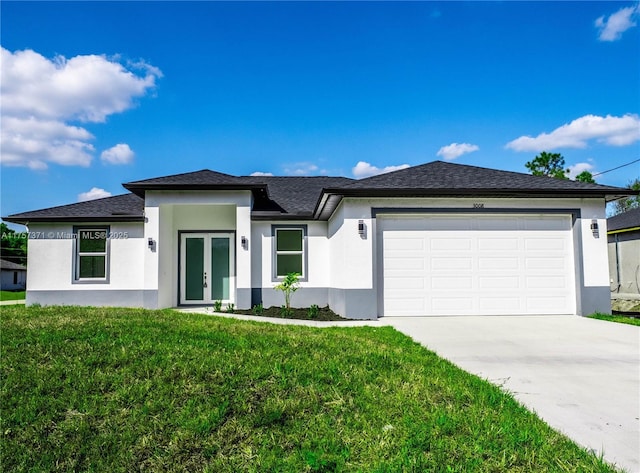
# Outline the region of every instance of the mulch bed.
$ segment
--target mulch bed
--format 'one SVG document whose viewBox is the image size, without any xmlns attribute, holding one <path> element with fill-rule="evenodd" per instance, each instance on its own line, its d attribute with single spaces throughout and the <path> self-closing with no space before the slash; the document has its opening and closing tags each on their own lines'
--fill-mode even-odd
<svg viewBox="0 0 640 473">
<path fill-rule="evenodd" d="M 344 321 L 349 320 L 339 316 L 328 307 L 319 308 L 317 314 L 313 317 L 309 316 L 309 308 L 291 308 L 289 315 L 282 313 L 284 312 L 282 308 L 273 306 L 274 307 L 265 308 L 262 313 L 256 313 L 252 310 L 235 310 L 234 313 L 248 315 L 253 315 L 267 317 L 271 317 L 291 319 L 327 321 Z"/>
</svg>

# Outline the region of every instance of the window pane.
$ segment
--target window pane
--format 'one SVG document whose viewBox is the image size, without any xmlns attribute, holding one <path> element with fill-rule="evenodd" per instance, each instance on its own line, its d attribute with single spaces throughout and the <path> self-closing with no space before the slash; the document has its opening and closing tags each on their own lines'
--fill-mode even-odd
<svg viewBox="0 0 640 473">
<path fill-rule="evenodd" d="M 79 235 L 79 250 L 81 253 L 90 252 L 106 252 L 106 230 L 80 230 Z"/>
<path fill-rule="evenodd" d="M 302 238 L 303 234 L 302 230 L 298 229 L 294 229 L 288 230 L 279 230 L 276 232 L 277 238 L 277 251 L 302 251 Z"/>
<path fill-rule="evenodd" d="M 277 276 L 285 276 L 289 273 L 294 272 L 302 274 L 302 254 L 281 254 L 277 256 Z"/>
<path fill-rule="evenodd" d="M 79 278 L 104 278 L 106 273 L 105 260 L 105 256 L 80 256 L 80 265 Z"/>
</svg>

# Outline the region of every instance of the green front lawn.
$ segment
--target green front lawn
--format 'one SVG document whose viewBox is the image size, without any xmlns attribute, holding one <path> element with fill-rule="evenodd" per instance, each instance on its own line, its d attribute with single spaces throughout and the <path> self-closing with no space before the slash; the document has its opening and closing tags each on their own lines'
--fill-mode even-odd
<svg viewBox="0 0 640 473">
<path fill-rule="evenodd" d="M 0 301 L 20 300 L 24 300 L 26 296 L 25 295 L 25 291 L 0 291 Z"/>
<path fill-rule="evenodd" d="M 616 315 L 602 314 L 597 313 L 589 316 L 591 318 L 602 320 L 610 321 L 614 322 L 640 326 L 640 318 L 636 318 L 629 316 Z"/>
<path fill-rule="evenodd" d="M 390 327 L 334 328 L 321 329 L 267 324 L 176 312 L 121 309 L 7 307 L 2 308 L 1 419 L 3 471 L 89 471 L 330 472 L 337 471 L 392 472 L 412 471 L 473 472 L 533 471 L 609 472 L 615 470 L 555 431 L 496 387 L 453 366 Z"/>
</svg>

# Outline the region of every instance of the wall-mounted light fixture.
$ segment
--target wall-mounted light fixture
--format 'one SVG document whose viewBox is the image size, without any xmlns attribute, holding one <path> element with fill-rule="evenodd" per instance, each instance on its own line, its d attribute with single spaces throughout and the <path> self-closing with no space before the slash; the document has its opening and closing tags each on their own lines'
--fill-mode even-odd
<svg viewBox="0 0 640 473">
<path fill-rule="evenodd" d="M 153 248 L 154 244 L 154 240 L 150 237 L 148 239 L 148 246 L 151 250 Z"/>
<path fill-rule="evenodd" d="M 153 252 L 155 252 L 155 244 L 156 244 L 155 240 L 152 239 L 154 238 L 149 237 L 148 240 L 148 248 Z"/>
<path fill-rule="evenodd" d="M 241 245 L 244 250 L 248 249 L 248 240 L 245 236 L 241 236 Z"/>
<path fill-rule="evenodd" d="M 363 220 L 359 220 L 358 223 L 358 234 L 363 238 L 365 238 L 366 232 L 366 228 L 365 224 Z"/>
<path fill-rule="evenodd" d="M 599 228 L 597 219 L 592 219 L 591 222 L 590 228 L 594 237 L 598 238 L 599 236 Z"/>
</svg>

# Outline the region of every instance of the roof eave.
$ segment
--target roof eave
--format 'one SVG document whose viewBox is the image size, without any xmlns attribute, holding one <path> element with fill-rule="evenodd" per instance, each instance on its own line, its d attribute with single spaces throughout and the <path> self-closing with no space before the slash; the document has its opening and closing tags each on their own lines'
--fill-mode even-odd
<svg viewBox="0 0 640 473">
<path fill-rule="evenodd" d="M 268 194 L 268 189 L 266 184 L 257 183 L 255 184 L 156 184 L 144 184 L 124 183 L 123 187 L 138 196 L 144 198 L 146 191 L 188 191 L 209 190 L 213 191 L 220 190 L 230 190 L 251 191 L 263 189 Z"/>
<path fill-rule="evenodd" d="M 25 225 L 32 223 L 45 223 L 49 222 L 54 223 L 79 222 L 144 222 L 144 216 L 140 215 L 126 215 L 104 216 L 76 216 L 78 217 L 68 216 L 24 217 L 18 215 L 13 215 L 6 217 L 2 217 L 3 220 L 8 222 Z"/>
</svg>

